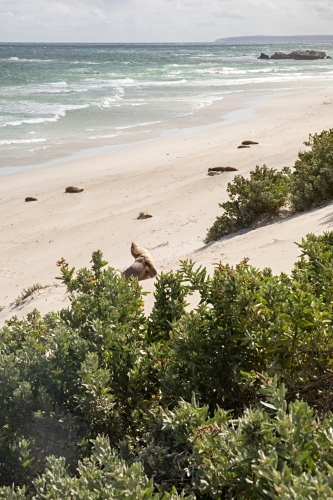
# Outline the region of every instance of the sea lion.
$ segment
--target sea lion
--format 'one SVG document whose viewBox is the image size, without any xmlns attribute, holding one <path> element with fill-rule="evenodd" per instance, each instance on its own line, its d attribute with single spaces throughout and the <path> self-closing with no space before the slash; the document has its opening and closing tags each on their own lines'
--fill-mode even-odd
<svg viewBox="0 0 333 500">
<path fill-rule="evenodd" d="M 242 141 L 242 145 L 256 145 L 260 143 L 254 141 L 248 140 L 244 141 Z"/>
<path fill-rule="evenodd" d="M 127 268 L 122 272 L 122 276 L 126 278 L 127 279 L 133 276 L 135 277 L 140 281 L 147 279 L 151 278 L 150 277 L 149 269 L 146 263 L 146 261 L 144 257 L 138 257 L 134 262 L 132 265 Z"/>
<path fill-rule="evenodd" d="M 79 193 L 83 191 L 85 191 L 83 190 L 85 189 L 72 186 L 70 186 L 65 189 L 66 194 L 67 193 Z"/>
<path fill-rule="evenodd" d="M 224 167 L 218 166 L 220 167 L 216 167 L 208 168 L 208 172 L 216 171 L 217 172 L 226 172 L 237 171 L 239 170 L 235 167 L 229 166 Z"/>
<path fill-rule="evenodd" d="M 132 242 L 131 247 L 131 253 L 135 260 L 133 264 L 123 271 L 122 276 L 128 279 L 131 276 L 135 276 L 139 281 L 155 277 L 157 272 L 155 267 L 151 256 L 147 250 L 138 246 L 135 242 Z"/>
<path fill-rule="evenodd" d="M 250 148 L 250 146 L 248 145 L 241 145 L 237 147 L 239 148 L 238 149 L 246 148 Z"/>
<path fill-rule="evenodd" d="M 145 219 L 153 217 L 150 213 L 143 211 L 144 212 L 140 212 L 138 217 L 136 218 L 139 219 Z"/>
<path fill-rule="evenodd" d="M 26 202 L 38 201 L 37 198 L 31 197 L 26 197 L 25 199 L 25 203 Z"/>
<path fill-rule="evenodd" d="M 207 175 L 210 176 L 220 175 L 222 173 L 218 171 L 209 171 Z"/>
</svg>

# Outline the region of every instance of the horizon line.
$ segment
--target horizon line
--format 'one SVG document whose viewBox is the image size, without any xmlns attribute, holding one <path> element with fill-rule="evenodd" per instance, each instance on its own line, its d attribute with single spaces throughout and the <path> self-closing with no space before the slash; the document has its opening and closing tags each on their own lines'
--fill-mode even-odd
<svg viewBox="0 0 333 500">
<path fill-rule="evenodd" d="M 182 44 L 213 44 L 223 40 L 248 39 L 253 38 L 261 39 L 286 38 L 332 38 L 333 40 L 333 35 L 321 35 L 316 34 L 312 35 L 251 35 L 235 36 L 223 37 L 216 39 L 212 41 L 182 41 L 174 42 L 170 41 L 156 42 L 129 42 L 123 41 L 111 42 L 107 42 L 79 41 L 81 42 L 66 41 L 62 42 L 58 41 L 0 41 L 0 44 L 56 44 L 60 45 L 73 44 L 108 45 L 117 45 L 121 44 L 126 45 L 158 45 L 171 44 L 175 45 Z"/>
</svg>

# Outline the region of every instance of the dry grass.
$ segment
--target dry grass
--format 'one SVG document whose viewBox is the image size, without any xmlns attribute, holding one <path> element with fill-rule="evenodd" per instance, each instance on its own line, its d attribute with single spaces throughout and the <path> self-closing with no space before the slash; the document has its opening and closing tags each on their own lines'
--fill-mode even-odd
<svg viewBox="0 0 333 500">
<path fill-rule="evenodd" d="M 19 307 L 24 305 L 25 304 L 29 301 L 33 299 L 33 296 L 36 291 L 42 290 L 50 287 L 52 285 L 44 285 L 44 286 L 39 283 L 37 283 L 23 290 L 21 294 L 9 305 L 15 308 L 19 308 Z"/>
</svg>

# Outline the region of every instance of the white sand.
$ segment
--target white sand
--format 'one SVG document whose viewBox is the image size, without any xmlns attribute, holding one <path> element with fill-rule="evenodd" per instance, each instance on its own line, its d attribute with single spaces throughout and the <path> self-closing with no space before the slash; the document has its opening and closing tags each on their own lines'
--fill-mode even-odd
<svg viewBox="0 0 333 500">
<path fill-rule="evenodd" d="M 131 263 L 130 244 L 133 240 L 150 251 L 159 270 L 166 270 L 178 267 L 179 259 L 190 258 L 212 269 L 213 263 L 221 261 L 235 264 L 247 256 L 253 265 L 260 267 L 271 266 L 274 272 L 289 271 L 297 257 L 299 251 L 294 243 L 311 231 L 317 234 L 333 228 L 333 206 L 329 204 L 322 208 L 236 236 L 228 237 L 212 245 L 204 246 L 203 242 L 207 229 L 221 212 L 218 203 L 227 200 L 226 186 L 235 174 L 227 173 L 212 177 L 207 176 L 207 167 L 232 165 L 238 168 L 240 174 L 247 176 L 254 167 L 262 164 L 279 169 L 286 165 L 292 166 L 308 135 L 332 127 L 333 90 L 327 88 L 283 95 L 277 94 L 260 102 L 254 113 L 248 110 L 243 113 L 243 120 L 202 130 L 188 130 L 181 134 L 144 143 L 109 154 L 0 177 L 1 238 L 0 243 L 0 306 L 6 306 L 0 314 L 0 322 L 14 313 L 20 316 L 37 306 L 42 312 L 59 309 L 66 301 L 63 288 L 47 289 L 18 312 L 7 306 L 21 293 L 22 289 L 37 283 L 44 285 L 53 283 L 58 272 L 56 261 L 62 257 L 77 268 L 89 265 L 92 250 L 101 249 L 107 261 L 119 270 Z M 236 149 L 244 139 L 258 140 L 260 144 L 249 149 Z M 69 185 L 83 187 L 85 192 L 78 194 L 64 194 L 64 188 Z M 144 220 L 135 219 L 143 209 L 152 213 L 154 218 Z M 145 290 L 153 290 L 153 280 L 143 282 Z M 24 203 L 25 196 L 36 196 L 38 202 Z M 229 116 L 235 119 L 236 113 Z"/>
</svg>

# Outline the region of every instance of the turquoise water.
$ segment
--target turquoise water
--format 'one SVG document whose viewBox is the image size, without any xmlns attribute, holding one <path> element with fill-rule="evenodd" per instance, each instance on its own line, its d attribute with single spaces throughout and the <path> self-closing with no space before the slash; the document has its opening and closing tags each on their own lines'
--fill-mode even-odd
<svg viewBox="0 0 333 500">
<path fill-rule="evenodd" d="M 272 92 L 285 89 L 303 89 L 312 86 L 324 86 L 333 82 L 333 60 L 307 61 L 265 61 L 257 59 L 261 51 L 271 54 L 277 50 L 289 52 L 296 49 L 315 48 L 333 55 L 333 42 L 320 42 L 314 47 L 307 44 L 267 45 L 203 45 L 181 44 L 155 45 L 134 45 L 0 44 L 0 167 L 36 164 L 61 156 L 91 148 L 142 140 L 158 135 L 180 123 L 186 117 L 186 126 L 200 117 L 200 113 L 214 103 L 233 93 L 245 94 L 249 92 Z"/>
</svg>

